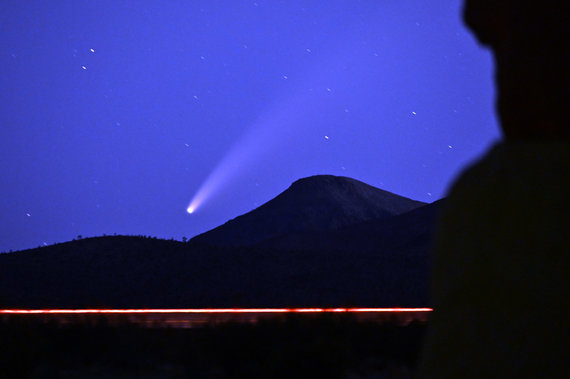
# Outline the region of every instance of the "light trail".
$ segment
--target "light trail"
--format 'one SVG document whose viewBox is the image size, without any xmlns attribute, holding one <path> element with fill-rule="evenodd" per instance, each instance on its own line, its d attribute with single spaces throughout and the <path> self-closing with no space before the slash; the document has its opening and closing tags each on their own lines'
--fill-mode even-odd
<svg viewBox="0 0 570 379">
<path fill-rule="evenodd" d="M 433 308 L 228 308 L 226 309 L 223 308 L 219 309 L 8 309 L 0 310 L 0 314 L 100 314 L 161 314 L 165 313 L 208 314 L 236 314 L 259 313 L 339 313 L 343 312 L 352 313 L 376 313 L 399 312 L 406 312 L 410 313 L 417 312 L 432 312 Z"/>
</svg>

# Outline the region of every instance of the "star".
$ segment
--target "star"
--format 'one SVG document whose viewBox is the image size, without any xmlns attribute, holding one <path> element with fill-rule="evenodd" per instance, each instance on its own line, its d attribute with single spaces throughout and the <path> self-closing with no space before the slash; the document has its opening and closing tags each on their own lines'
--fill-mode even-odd
<svg viewBox="0 0 570 379">
<path fill-rule="evenodd" d="M 82 65 L 84 66 L 81 66 L 83 70 L 86 70 L 87 69 L 86 66 Z"/>
<path fill-rule="evenodd" d="M 96 51 L 92 48 L 91 47 L 90 52 L 94 53 Z"/>
<path fill-rule="evenodd" d="M 326 135 L 324 136 L 325 140 L 329 140 L 329 136 Z"/>
</svg>

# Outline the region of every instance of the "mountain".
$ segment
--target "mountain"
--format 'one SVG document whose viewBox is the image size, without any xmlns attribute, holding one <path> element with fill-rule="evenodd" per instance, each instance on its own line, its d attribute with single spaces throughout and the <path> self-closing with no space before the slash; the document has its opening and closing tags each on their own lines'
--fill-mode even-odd
<svg viewBox="0 0 570 379">
<path fill-rule="evenodd" d="M 367 303 L 372 302 L 395 305 L 415 304 L 417 306 L 429 304 L 427 285 L 429 280 L 430 248 L 435 230 L 436 219 L 446 200 L 440 200 L 405 213 L 385 219 L 367 221 L 334 230 L 293 233 L 265 241 L 257 246 L 262 249 L 288 255 L 295 252 L 311 262 L 317 268 L 315 274 L 326 266 L 329 277 L 327 281 L 331 288 L 341 288 L 344 296 L 350 295 L 353 299 Z"/>
<path fill-rule="evenodd" d="M 317 175 L 297 180 L 286 190 L 273 199 L 254 210 L 229 221 L 221 226 L 193 238 L 193 242 L 219 246 L 253 246 L 263 241 L 292 233 L 333 230 L 368 220 L 381 220 L 410 211 L 425 204 L 377 188 L 351 178 L 328 175 Z"/>
<path fill-rule="evenodd" d="M 429 305 L 427 294 L 429 251 L 433 229 L 441 201 L 426 205 L 383 191 L 348 178 L 321 176 L 298 180 L 286 191 L 263 206 L 215 230 L 217 238 L 229 245 L 227 241 L 245 243 L 241 246 L 217 246 L 197 238 L 187 243 L 144 237 L 113 236 L 81 239 L 51 246 L 0 255 L 0 308 L 196 308 L 219 307 L 330 307 L 345 306 L 378 307 L 404 306 L 417 307 Z M 256 238 L 253 227 L 264 221 L 271 225 Z M 247 239 L 235 239 L 236 229 L 249 233 Z M 289 224 L 297 219 L 301 227 Z"/>
<path fill-rule="evenodd" d="M 435 221 L 446 199 L 442 199 L 393 217 L 369 220 L 349 225 L 342 228 L 317 231 L 310 231 L 291 233 L 263 241 L 257 246 L 269 249 L 290 250 L 319 250 L 366 251 L 392 250 L 401 246 L 409 248 L 413 243 L 423 247 L 427 247 L 435 230 Z"/>
</svg>

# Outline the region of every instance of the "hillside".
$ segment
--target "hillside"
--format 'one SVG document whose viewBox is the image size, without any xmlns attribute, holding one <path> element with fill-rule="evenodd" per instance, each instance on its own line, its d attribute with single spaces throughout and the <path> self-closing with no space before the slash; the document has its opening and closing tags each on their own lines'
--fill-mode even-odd
<svg viewBox="0 0 570 379">
<path fill-rule="evenodd" d="M 215 229 L 194 237 L 191 241 L 218 246 L 251 246 L 266 240 L 292 233 L 333 230 L 370 220 L 381 220 L 410 211 L 425 204 L 377 188 L 351 178 L 328 175 L 319 175 L 301 179 L 295 182 L 286 190 L 273 199 L 254 210 L 229 221 Z"/>
<path fill-rule="evenodd" d="M 419 203 L 343 178 L 325 177 L 324 183 L 333 182 L 329 186 L 314 188 L 315 179 L 298 181 L 288 190 L 255 211 L 235 219 L 231 228 L 216 228 L 216 234 L 221 241 L 235 241 L 233 231 L 253 225 L 250 220 L 261 222 L 266 214 L 266 224 L 289 225 L 274 214 L 277 210 L 286 208 L 295 199 L 298 208 L 282 215 L 284 219 L 294 220 L 292 213 L 307 215 L 308 220 L 299 219 L 301 231 L 280 230 L 284 233 L 271 238 L 267 232 L 260 238 L 243 240 L 249 243 L 258 241 L 254 246 L 215 246 L 196 239 L 186 243 L 149 238 L 120 236 L 89 238 L 51 246 L 0 255 L 0 308 L 190 308 L 213 307 L 332 307 L 343 306 L 384 307 L 399 306 L 422 307 L 427 305 L 428 252 L 432 233 L 440 202 L 418 207 Z M 367 212 L 364 205 L 373 201 L 380 203 Z M 328 223 L 319 212 L 338 219 Z M 315 198 L 322 200 L 316 203 L 309 201 Z"/>
</svg>

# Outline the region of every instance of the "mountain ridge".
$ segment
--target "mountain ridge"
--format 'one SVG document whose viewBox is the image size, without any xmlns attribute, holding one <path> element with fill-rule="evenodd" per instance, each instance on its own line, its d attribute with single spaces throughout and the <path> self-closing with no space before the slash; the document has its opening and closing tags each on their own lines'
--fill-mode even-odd
<svg viewBox="0 0 570 379">
<path fill-rule="evenodd" d="M 262 239 L 255 245 L 231 247 L 210 245 L 194 240 L 183 242 L 145 237 L 114 236 L 86 238 L 59 244 L 0 255 L 0 308 L 195 308 L 258 307 L 383 307 L 403 306 L 416 307 L 428 306 L 427 287 L 430 240 L 440 202 L 421 206 L 416 202 L 345 178 L 340 179 L 342 185 L 322 186 L 322 179 L 294 182 L 295 190 L 288 194 L 310 194 L 308 198 L 293 202 L 302 208 L 304 201 L 314 197 L 315 192 L 324 191 L 324 199 L 347 200 L 344 184 L 354 196 L 354 184 L 370 200 L 368 190 L 389 200 L 389 205 L 398 204 L 401 197 L 405 208 L 414 208 L 400 214 L 361 221 L 339 228 L 329 226 L 323 230 L 308 229 L 286 233 L 269 239 Z M 338 181 L 337 177 L 324 177 L 325 181 Z M 284 206 L 290 206 L 292 200 L 285 198 Z M 331 188 L 340 190 L 335 195 Z"/>
<path fill-rule="evenodd" d="M 352 178 L 329 175 L 316 175 L 296 180 L 284 191 L 259 207 L 235 218 L 213 229 L 192 238 L 191 241 L 218 246 L 253 246 L 265 240 L 292 233 L 336 229 L 349 225 L 372 219 L 385 219 L 395 215 L 401 214 L 424 205 L 425 203 L 409 199 L 377 188 Z"/>
</svg>

